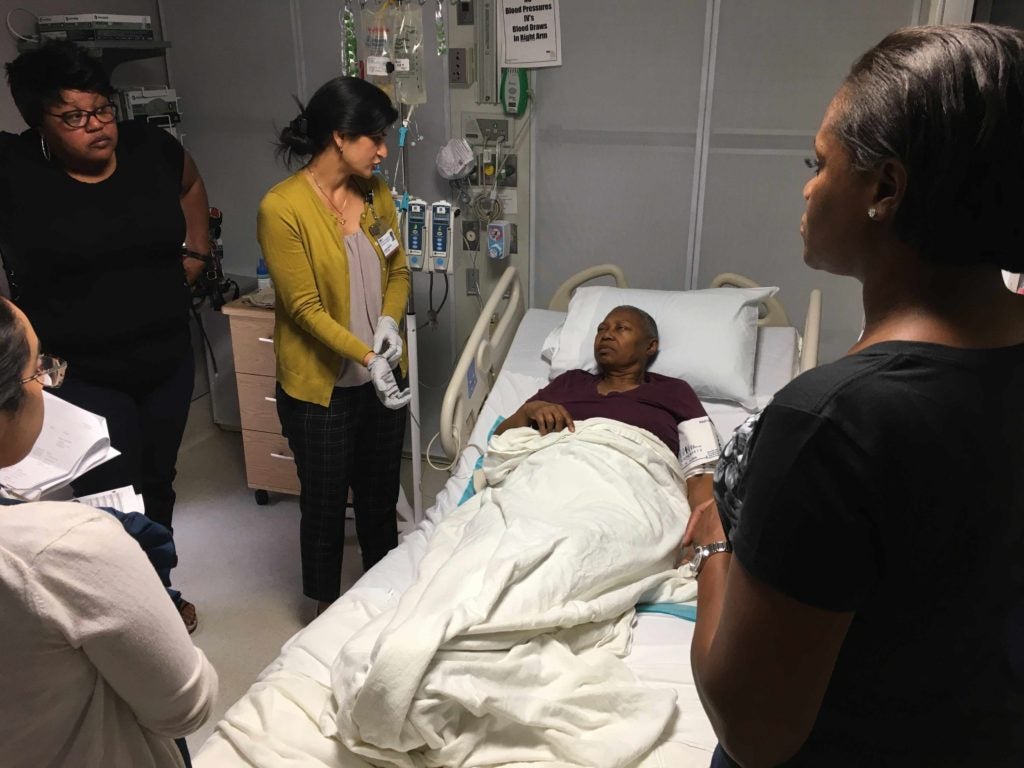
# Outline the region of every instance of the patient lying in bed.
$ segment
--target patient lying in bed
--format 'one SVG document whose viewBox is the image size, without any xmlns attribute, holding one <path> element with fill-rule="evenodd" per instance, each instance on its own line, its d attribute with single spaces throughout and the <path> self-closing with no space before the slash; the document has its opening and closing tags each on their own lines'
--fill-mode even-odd
<svg viewBox="0 0 1024 768">
<path fill-rule="evenodd" d="M 719 441 L 713 426 L 694 390 L 683 380 L 650 372 L 649 368 L 658 355 L 659 335 L 655 320 L 645 310 L 624 304 L 613 309 L 598 326 L 594 341 L 594 353 L 598 369 L 596 375 L 584 370 L 571 370 L 559 376 L 529 399 L 513 414 L 497 427 L 495 435 L 516 427 L 533 427 L 542 434 L 575 429 L 574 421 L 596 417 L 613 419 L 647 430 L 658 437 L 679 457 L 686 474 L 689 503 L 693 508 L 711 496 L 711 472 L 719 451 Z"/>
</svg>

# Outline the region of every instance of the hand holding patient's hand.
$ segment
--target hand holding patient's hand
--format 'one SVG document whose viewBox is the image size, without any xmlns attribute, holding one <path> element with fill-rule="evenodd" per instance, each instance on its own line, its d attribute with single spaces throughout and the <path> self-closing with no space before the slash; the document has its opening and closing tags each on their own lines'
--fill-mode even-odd
<svg viewBox="0 0 1024 768">
<path fill-rule="evenodd" d="M 542 435 L 568 428 L 570 432 L 574 431 L 574 423 L 569 413 L 562 405 L 543 401 L 534 401 L 524 405 L 524 413 L 528 420 Z"/>
</svg>

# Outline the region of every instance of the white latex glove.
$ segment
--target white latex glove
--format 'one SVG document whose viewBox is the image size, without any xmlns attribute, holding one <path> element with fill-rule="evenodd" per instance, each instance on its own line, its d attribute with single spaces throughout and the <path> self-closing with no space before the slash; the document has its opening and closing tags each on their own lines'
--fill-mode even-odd
<svg viewBox="0 0 1024 768">
<path fill-rule="evenodd" d="M 379 318 L 376 330 L 373 339 L 373 351 L 385 357 L 389 364 L 393 365 L 398 362 L 401 357 L 403 349 L 402 340 L 397 323 L 389 316 L 384 315 Z"/>
<path fill-rule="evenodd" d="M 386 358 L 377 353 L 369 362 L 368 369 L 379 399 L 385 407 L 394 410 L 404 407 L 411 399 L 411 391 L 408 387 L 404 390 L 400 390 L 391 367 Z"/>
</svg>

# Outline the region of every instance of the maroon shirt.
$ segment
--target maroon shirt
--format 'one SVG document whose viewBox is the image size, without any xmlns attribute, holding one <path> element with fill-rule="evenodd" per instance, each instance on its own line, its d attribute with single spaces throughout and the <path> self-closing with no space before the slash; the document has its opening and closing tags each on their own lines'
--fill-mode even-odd
<svg viewBox="0 0 1024 768">
<path fill-rule="evenodd" d="M 571 370 L 557 377 L 527 401 L 544 401 L 563 405 L 575 421 L 597 417 L 613 419 L 647 430 L 657 436 L 677 455 L 679 451 L 678 424 L 683 421 L 705 416 L 705 410 L 692 388 L 684 380 L 649 372 L 645 374 L 645 381 L 632 390 L 601 395 L 596 388 L 602 377 L 583 370 Z"/>
</svg>

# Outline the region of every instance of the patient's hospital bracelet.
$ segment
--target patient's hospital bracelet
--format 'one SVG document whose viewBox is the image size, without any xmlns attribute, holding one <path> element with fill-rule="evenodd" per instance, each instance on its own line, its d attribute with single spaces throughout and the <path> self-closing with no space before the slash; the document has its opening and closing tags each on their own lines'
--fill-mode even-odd
<svg viewBox="0 0 1024 768">
<path fill-rule="evenodd" d="M 680 464 L 686 477 L 707 472 L 711 472 L 721 453 L 721 446 L 718 434 L 710 418 L 706 416 L 679 422 L 678 429 L 680 446 L 679 451 Z"/>
<path fill-rule="evenodd" d="M 708 558 L 715 554 L 732 552 L 732 545 L 727 541 L 721 541 L 703 545 L 695 545 L 695 553 L 693 558 L 690 563 L 690 568 L 694 578 L 698 578 L 703 567 Z"/>
</svg>

